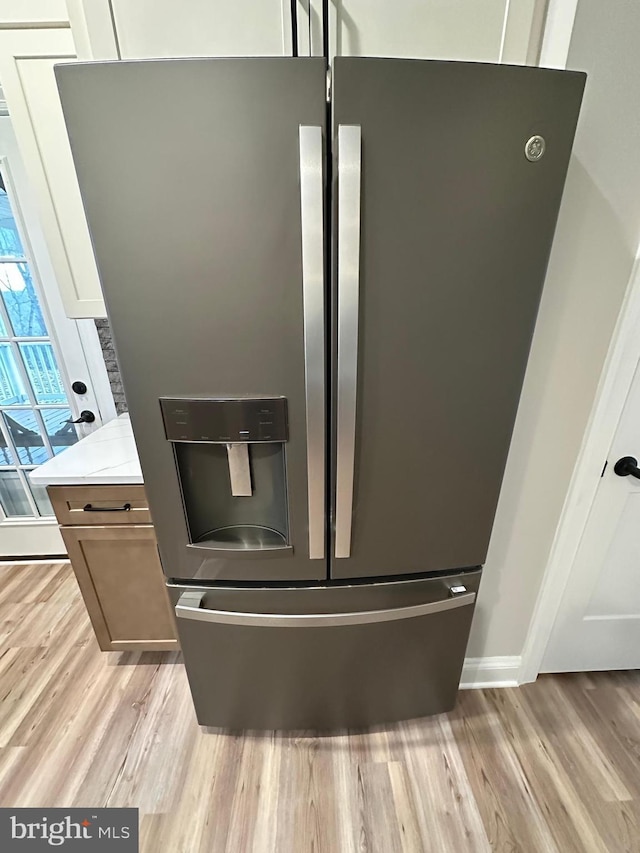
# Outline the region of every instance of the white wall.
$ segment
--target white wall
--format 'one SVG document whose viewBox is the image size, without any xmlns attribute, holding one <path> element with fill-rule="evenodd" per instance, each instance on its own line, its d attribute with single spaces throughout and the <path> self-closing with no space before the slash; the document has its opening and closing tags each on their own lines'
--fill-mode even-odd
<svg viewBox="0 0 640 853">
<path fill-rule="evenodd" d="M 527 374 L 468 652 L 471 657 L 520 655 L 558 521 L 592 405 L 610 339 L 629 278 L 640 237 L 640 6 L 635 0 L 605 3 L 600 0 L 579 0 L 567 67 L 588 71 L 586 92 Z"/>
</svg>

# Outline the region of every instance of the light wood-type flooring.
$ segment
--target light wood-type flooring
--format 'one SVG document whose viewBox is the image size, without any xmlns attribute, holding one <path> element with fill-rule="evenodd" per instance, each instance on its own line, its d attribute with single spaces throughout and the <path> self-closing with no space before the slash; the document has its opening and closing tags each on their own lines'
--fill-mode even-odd
<svg viewBox="0 0 640 853">
<path fill-rule="evenodd" d="M 235 734 L 200 730 L 195 721 L 185 675 L 178 653 L 100 653 L 96 645 L 70 567 L 64 564 L 0 566 L 0 806 L 135 806 L 140 809 L 141 849 L 147 853 L 250 853 L 355 853 L 515 851 L 568 853 L 640 851 L 640 673 L 546 676 L 523 688 L 463 691 L 455 712 L 363 733 L 339 733 L 332 737 L 292 736 L 274 732 Z"/>
</svg>

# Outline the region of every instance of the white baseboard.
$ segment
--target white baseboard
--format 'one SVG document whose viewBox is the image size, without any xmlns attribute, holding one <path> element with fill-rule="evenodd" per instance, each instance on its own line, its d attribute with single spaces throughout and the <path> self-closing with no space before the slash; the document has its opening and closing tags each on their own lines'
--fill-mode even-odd
<svg viewBox="0 0 640 853">
<path fill-rule="evenodd" d="M 0 558 L 0 566 L 27 565 L 62 565 L 70 562 L 68 558 L 59 556 L 48 559 L 44 558 L 36 559 L 30 559 L 19 556 L 12 558 Z"/>
<path fill-rule="evenodd" d="M 521 656 L 496 656 L 494 657 L 472 658 L 466 658 L 463 667 L 460 686 L 461 689 L 472 689 L 498 687 L 511 687 L 518 686 L 521 666 Z"/>
</svg>

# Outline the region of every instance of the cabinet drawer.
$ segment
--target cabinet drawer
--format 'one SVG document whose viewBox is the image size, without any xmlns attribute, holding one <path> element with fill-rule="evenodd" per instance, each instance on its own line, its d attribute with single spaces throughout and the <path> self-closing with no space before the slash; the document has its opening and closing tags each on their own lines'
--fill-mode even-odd
<svg viewBox="0 0 640 853">
<path fill-rule="evenodd" d="M 72 526 L 85 525 L 120 525 L 150 523 L 151 519 L 144 487 L 140 485 L 97 485 L 93 486 L 49 486 L 48 493 L 58 522 L 62 525 Z"/>
</svg>

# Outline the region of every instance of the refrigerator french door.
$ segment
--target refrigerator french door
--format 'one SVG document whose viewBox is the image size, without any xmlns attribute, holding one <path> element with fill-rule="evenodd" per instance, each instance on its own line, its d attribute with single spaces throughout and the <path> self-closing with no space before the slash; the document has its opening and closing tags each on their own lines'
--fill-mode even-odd
<svg viewBox="0 0 640 853">
<path fill-rule="evenodd" d="M 455 697 L 515 416 L 582 95 L 585 75 L 531 68 L 427 61 L 336 58 L 328 110 L 325 59 L 252 58 L 92 63 L 57 66 L 56 74 L 165 572 L 168 580 L 198 718 L 203 725 L 303 728 L 369 724 L 448 709 Z"/>
</svg>

